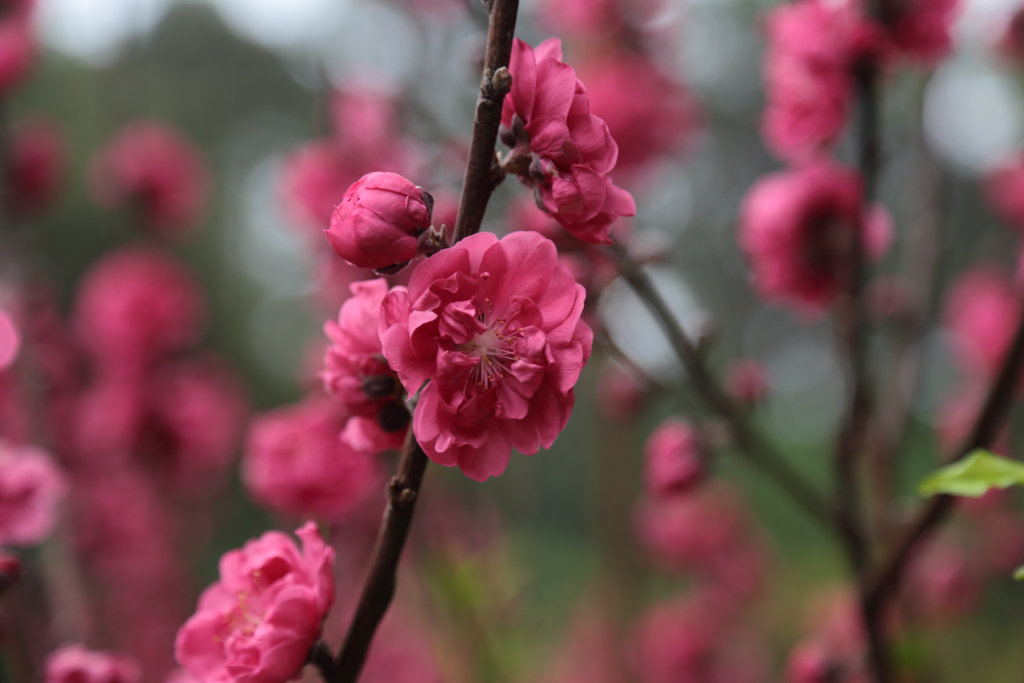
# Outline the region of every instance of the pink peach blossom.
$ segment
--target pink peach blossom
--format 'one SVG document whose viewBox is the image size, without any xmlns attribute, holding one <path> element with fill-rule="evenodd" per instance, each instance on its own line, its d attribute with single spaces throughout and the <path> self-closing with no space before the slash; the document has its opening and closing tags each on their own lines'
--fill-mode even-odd
<svg viewBox="0 0 1024 683">
<path fill-rule="evenodd" d="M 205 307 L 201 290 L 191 273 L 183 266 L 158 252 L 136 247 L 127 247 L 109 254 L 92 266 L 80 283 L 74 307 L 74 327 L 81 346 L 105 367 L 136 370 L 167 354 L 185 349 L 198 340 Z"/>
<path fill-rule="evenodd" d="M 853 2 L 828 2 L 824 0 L 799 0 L 773 7 L 765 21 L 767 46 L 764 62 L 766 105 L 762 122 L 762 133 L 770 150 L 783 159 L 801 161 L 812 157 L 835 142 L 844 129 L 853 95 L 853 68 L 856 61 L 864 56 L 872 44 L 871 32 Z"/>
<path fill-rule="evenodd" d="M 641 680 L 647 683 L 678 683 L 682 681 L 698 681 L 710 683 L 763 683 L 768 680 L 770 660 L 764 646 L 758 638 L 725 621 L 704 603 L 688 597 L 654 605 L 644 613 L 636 627 L 633 639 L 634 659 L 633 666 Z"/>
<path fill-rule="evenodd" d="M 146 413 L 138 451 L 148 459 L 159 476 L 169 485 L 192 492 L 208 489 L 221 480 L 237 451 L 248 411 L 242 380 L 226 360 L 210 352 L 197 357 L 177 361 L 157 367 L 148 379 L 146 388 Z"/>
<path fill-rule="evenodd" d="M 984 186 L 988 200 L 997 214 L 1013 228 L 1019 231 L 1024 231 L 1024 155 L 1019 155 L 994 167 L 985 177 Z"/>
<path fill-rule="evenodd" d="M 680 418 L 670 417 L 661 423 L 648 438 L 644 446 L 644 479 L 646 491 L 656 496 L 664 496 L 681 493 L 691 488 L 701 480 L 705 472 L 705 465 L 700 438 L 691 425 Z"/>
<path fill-rule="evenodd" d="M 296 532 L 302 543 L 301 551 L 290 537 L 277 531 L 268 532 L 237 550 L 230 551 L 221 558 L 219 580 L 206 589 L 200 597 L 196 613 L 182 626 L 175 641 L 175 655 L 181 667 L 201 683 L 282 683 L 299 675 L 310 649 L 320 633 L 322 623 L 334 600 L 334 550 L 325 545 L 314 524 L 310 522 Z"/>
<path fill-rule="evenodd" d="M 619 419 L 630 419 L 638 414 L 650 389 L 646 380 L 618 363 L 609 360 L 603 363 L 600 367 L 596 388 L 597 408 L 603 416 Z"/>
<path fill-rule="evenodd" d="M 297 149 L 286 159 L 281 177 L 280 194 L 293 221 L 303 227 L 314 227 L 321 230 L 328 225 L 332 214 L 347 189 L 362 176 L 373 171 L 385 171 L 404 174 L 411 172 L 416 154 L 413 144 L 401 138 L 395 104 L 390 94 L 358 86 L 347 86 L 336 91 L 331 98 L 331 117 L 332 129 L 330 137 L 311 142 Z"/>
<path fill-rule="evenodd" d="M 606 122 L 612 137 L 618 145 L 617 169 L 633 169 L 655 158 L 671 154 L 694 133 L 697 115 L 694 102 L 682 84 L 668 77 L 648 58 L 632 54 L 620 54 L 587 64 L 580 72 L 586 82 L 591 111 Z"/>
<path fill-rule="evenodd" d="M 528 455 L 550 446 L 569 420 L 575 399 L 573 387 L 590 355 L 593 337 L 589 327 L 580 320 L 586 292 L 558 262 L 555 244 L 536 233 L 515 232 L 499 240 L 489 233 L 475 234 L 425 260 L 415 270 L 408 288 L 396 287 L 385 297 L 381 312 L 380 333 L 384 355 L 411 396 L 422 389 L 412 423 L 417 440 L 431 459 L 445 466 L 459 466 L 468 477 L 480 481 L 505 471 L 512 447 Z"/>
<path fill-rule="evenodd" d="M 381 304 L 388 291 L 388 283 L 383 278 L 351 284 L 352 297 L 342 305 L 337 321 L 325 322 L 324 331 L 331 343 L 324 356 L 323 382 L 327 392 L 339 400 L 351 414 L 376 419 L 390 431 L 403 431 L 408 421 L 408 413 L 401 403 L 400 386 L 397 375 L 388 365 L 383 355 L 378 328 Z"/>
<path fill-rule="evenodd" d="M 243 462 L 243 480 L 254 498 L 271 509 L 298 518 L 310 516 L 331 520 L 339 519 L 380 491 L 382 477 L 372 454 L 356 450 L 340 438 L 347 417 L 328 399 L 308 399 L 302 403 L 268 412 L 254 418 L 250 424 Z"/>
<path fill-rule="evenodd" d="M 859 235 L 869 256 L 877 258 L 887 250 L 891 231 L 887 214 L 881 208 L 874 208 L 865 216 L 861 205 L 863 193 L 859 174 L 829 162 L 818 162 L 807 166 L 766 176 L 757 182 L 747 194 L 740 211 L 740 248 L 750 263 L 757 292 L 767 300 L 788 303 L 807 313 L 819 311 L 831 303 L 839 291 L 845 245 L 855 235 Z"/>
<path fill-rule="evenodd" d="M 41 212 L 51 204 L 56 196 L 64 163 L 64 145 L 58 128 L 51 122 L 44 120 L 31 120 L 18 125 L 12 133 L 8 142 L 6 169 L 7 192 L 4 202 L 8 213 L 13 217 L 20 218 Z"/>
<path fill-rule="evenodd" d="M 199 151 L 175 129 L 159 122 L 140 120 L 128 124 L 103 148 L 94 157 L 90 165 L 90 188 L 95 201 L 103 207 L 125 207 L 136 211 L 143 227 L 161 237 L 181 237 L 194 229 L 203 210 L 209 193 L 210 178 Z"/>
<path fill-rule="evenodd" d="M 997 372 L 1010 345 L 1020 314 L 1020 300 L 1015 290 L 1010 275 L 996 266 L 979 265 L 960 275 L 947 294 L 944 306 L 943 321 L 951 333 L 955 358 L 965 370 L 986 377 L 992 377 Z"/>
<path fill-rule="evenodd" d="M 80 644 L 67 644 L 49 655 L 46 664 L 45 683 L 137 683 L 140 679 L 140 670 L 135 661 L 119 654 L 88 650 Z"/>
<path fill-rule="evenodd" d="M 618 149 L 605 121 L 591 114 L 586 91 L 573 69 L 563 62 L 560 40 L 550 38 L 535 49 L 517 38 L 514 43 L 509 69 L 513 79 L 511 91 L 504 100 L 501 122 L 501 137 L 512 149 L 509 162 L 516 173 L 534 191 L 538 204 L 571 233 L 583 241 L 600 244 L 611 243 L 608 234 L 611 225 L 618 217 L 635 215 L 635 202 L 629 193 L 615 186 L 608 175 L 616 165 Z"/>
<path fill-rule="evenodd" d="M 786 683 L 830 683 L 834 681 L 842 681 L 846 683 L 868 683 L 862 665 L 858 659 L 849 657 L 845 652 L 837 651 L 826 642 L 819 640 L 805 640 L 800 643 L 790 652 L 786 665 Z"/>
<path fill-rule="evenodd" d="M 753 404 L 763 399 L 769 391 L 768 380 L 764 366 L 756 361 L 748 359 L 737 359 L 729 367 L 726 374 L 726 388 L 733 397 L 745 404 Z"/>
<path fill-rule="evenodd" d="M 13 446 L 0 441 L 0 546 L 8 545 L 29 546 L 39 544 L 52 533 L 58 521 L 58 506 L 66 496 L 67 486 L 64 476 L 49 454 L 33 446 Z"/>
<path fill-rule="evenodd" d="M 18 356 L 21 345 L 21 336 L 13 318 L 9 313 L 0 307 L 0 371 L 5 370 L 11 366 Z"/>
<path fill-rule="evenodd" d="M 362 268 L 381 269 L 400 267 L 415 258 L 420 235 L 431 226 L 433 199 L 426 191 L 396 173 L 373 172 L 364 176 L 350 187 L 333 213 L 329 228 L 323 232 L 336 253 L 354 266 Z"/>
<path fill-rule="evenodd" d="M 887 9 L 890 13 L 892 46 L 902 55 L 932 67 L 936 62 L 949 54 L 953 46 L 951 31 L 961 4 L 961 0 L 894 0 Z"/>
<path fill-rule="evenodd" d="M 916 551 L 907 569 L 904 594 L 906 609 L 910 615 L 927 623 L 947 623 L 965 617 L 980 605 L 983 587 L 980 569 L 964 549 L 959 547 L 950 540 L 939 539 Z"/>
<path fill-rule="evenodd" d="M 0 18 L 0 94 L 7 94 L 24 79 L 35 61 L 36 46 L 30 18 L 19 12 Z"/>
</svg>

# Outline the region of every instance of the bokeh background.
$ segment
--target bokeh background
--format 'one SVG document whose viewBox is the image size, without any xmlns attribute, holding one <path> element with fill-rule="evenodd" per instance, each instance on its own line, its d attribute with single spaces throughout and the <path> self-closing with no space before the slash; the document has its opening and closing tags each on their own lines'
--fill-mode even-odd
<svg viewBox="0 0 1024 683">
<path fill-rule="evenodd" d="M 486 17 L 482 6 L 458 0 L 40 0 L 36 24 L 42 50 L 31 78 L 3 107 L 8 121 L 41 114 L 59 124 L 67 149 L 59 199 L 44 215 L 19 229 L 16 254 L 21 267 L 54 283 L 61 305 L 69 310 L 80 276 L 104 253 L 139 238 L 127 213 L 100 209 L 89 196 L 87 179 L 90 156 L 127 122 L 144 117 L 170 123 L 198 146 L 214 181 L 197 235 L 173 248 L 205 285 L 211 309 L 205 344 L 233 361 L 243 378 L 254 413 L 296 401 L 307 392 L 310 364 L 315 365 L 324 321 L 336 315 L 338 301 L 316 295 L 323 254 L 310 254 L 311 229 L 291 216 L 281 189 L 286 159 L 296 148 L 329 134 L 332 91 L 357 85 L 394 96 L 403 140 L 415 140 L 419 174 L 412 180 L 435 192 L 457 192 L 477 88 Z M 445 681 L 544 681 L 577 625 L 611 617 L 613 641 L 629 643 L 632 624 L 645 607 L 684 591 L 687 579 L 657 568 L 634 533 L 643 440 L 665 416 L 701 410 L 655 321 L 623 283 L 608 284 L 596 309 L 613 341 L 632 362 L 662 384 L 634 419 L 611 419 L 598 410 L 598 371 L 608 354 L 599 350 L 580 383 L 576 413 L 552 450 L 533 457 L 514 456 L 505 475 L 477 485 L 455 470 L 430 467 L 426 494 L 459 508 L 474 540 L 454 552 L 430 530 L 417 528 L 419 547 L 400 588 L 400 603 L 433 651 Z M 668 0 L 643 28 L 656 36 L 656 63 L 686 92 L 690 108 L 663 157 L 622 181 L 638 199 L 633 242 L 662 256 L 650 270 L 692 333 L 708 335 L 710 364 L 722 372 L 736 356 L 758 360 L 770 379 L 770 397 L 756 411 L 757 423 L 796 467 L 826 488 L 829 456 L 849 391 L 827 319 L 812 319 L 758 301 L 736 243 L 737 212 L 743 196 L 758 177 L 779 168 L 761 141 L 763 14 L 772 3 L 741 0 Z M 985 261 L 1016 269 L 1017 243 L 986 202 L 981 179 L 991 166 L 1024 146 L 1024 96 L 1020 66 L 997 54 L 992 45 L 1016 3 L 1012 0 L 966 0 L 956 27 L 956 52 L 933 71 L 902 69 L 886 75 L 882 111 L 884 163 L 878 194 L 894 216 L 898 240 L 878 271 L 897 272 L 914 258 L 909 226 L 923 220 L 942 223 L 937 283 L 941 293 L 967 265 Z M 841 555 L 817 526 L 727 449 L 714 460 L 714 470 L 740 490 L 767 555 L 766 586 L 752 602 L 745 623 L 764 643 L 767 680 L 781 680 L 786 651 L 803 636 L 810 595 L 848 582 Z M 1019 682 L 1024 666 L 1024 589 L 1007 578 L 988 582 L 969 618 L 920 625 L 901 645 L 901 657 L 920 660 L 935 681 Z M 914 484 L 936 464 L 935 415 L 959 380 L 937 295 L 921 351 L 925 370 L 914 399 L 912 429 L 902 451 L 900 506 L 915 507 Z M 294 528 L 253 504 L 236 477 L 218 496 L 215 519 L 192 564 L 191 595 L 215 578 L 218 555 L 271 527 Z M 498 190 L 483 227 L 502 234 L 510 229 L 506 209 L 526 191 L 510 180 Z M 533 45 L 553 33 L 539 17 L 559 10 L 523 0 L 518 34 Z M 566 36 L 566 61 L 582 72 L 595 55 Z M 894 348 L 882 324 L 873 350 L 883 368 Z M 853 140 L 845 140 L 836 156 L 853 162 Z M 338 591 L 355 596 L 360 569 Z M 1015 419 L 1009 444 L 1019 446 L 1021 421 Z"/>
</svg>

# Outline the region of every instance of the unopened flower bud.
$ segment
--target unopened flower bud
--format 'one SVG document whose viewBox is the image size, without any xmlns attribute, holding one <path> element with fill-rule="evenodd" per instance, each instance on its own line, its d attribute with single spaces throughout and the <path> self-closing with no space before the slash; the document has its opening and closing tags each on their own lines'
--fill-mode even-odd
<svg viewBox="0 0 1024 683">
<path fill-rule="evenodd" d="M 703 479 L 706 469 L 700 440 L 694 429 L 686 422 L 678 418 L 668 418 L 649 437 L 644 447 L 645 468 L 644 473 L 646 488 L 655 495 L 670 495 L 683 492 L 691 488 Z"/>
<path fill-rule="evenodd" d="M 364 176 L 350 187 L 332 216 L 329 229 L 324 232 L 334 251 L 345 260 L 358 267 L 379 270 L 404 266 L 416 256 L 419 237 L 431 224 L 433 199 L 430 194 L 396 173 L 375 172 Z"/>
</svg>

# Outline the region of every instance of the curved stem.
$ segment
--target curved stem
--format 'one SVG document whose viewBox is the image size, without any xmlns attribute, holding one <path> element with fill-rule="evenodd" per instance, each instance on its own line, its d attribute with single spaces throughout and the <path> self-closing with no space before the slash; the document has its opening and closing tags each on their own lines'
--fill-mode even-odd
<svg viewBox="0 0 1024 683">
<path fill-rule="evenodd" d="M 612 248 L 618 257 L 622 275 L 641 299 L 646 303 L 663 328 L 676 354 L 686 370 L 690 380 L 710 410 L 723 419 L 729 426 L 734 440 L 745 457 L 772 479 L 815 519 L 829 530 L 845 535 L 853 531 L 847 523 L 836 516 L 828 502 L 795 470 L 764 441 L 748 422 L 743 409 L 732 400 L 711 374 L 694 344 L 689 338 L 645 271 L 630 261 L 620 246 L 614 244 Z"/>
<path fill-rule="evenodd" d="M 985 401 L 968 436 L 958 450 L 956 460 L 960 460 L 976 449 L 991 447 L 1008 416 L 1016 388 L 1024 366 L 1024 309 L 1021 318 L 1011 346 L 1007 353 L 996 379 L 990 388 Z M 893 549 L 870 585 L 868 597 L 872 603 L 883 604 L 897 591 L 902 574 L 912 555 L 912 551 L 931 534 L 952 510 L 956 500 L 953 496 L 941 495 L 931 500 L 908 527 Z"/>
</svg>

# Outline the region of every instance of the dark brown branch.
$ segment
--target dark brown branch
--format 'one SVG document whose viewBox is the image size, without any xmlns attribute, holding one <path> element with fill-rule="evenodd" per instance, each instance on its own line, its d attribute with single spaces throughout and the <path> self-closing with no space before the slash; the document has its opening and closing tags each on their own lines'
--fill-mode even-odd
<svg viewBox="0 0 1024 683">
<path fill-rule="evenodd" d="M 372 639 L 392 600 L 396 585 L 398 563 L 409 532 L 417 499 L 428 460 L 409 428 L 397 473 L 388 484 L 387 493 L 388 501 L 374 551 L 371 565 L 367 573 L 356 609 L 341 649 L 330 671 L 329 683 L 354 683 L 358 678 L 364 664 Z"/>
<path fill-rule="evenodd" d="M 959 460 L 979 448 L 990 448 L 1008 416 L 1024 365 L 1024 310 L 1011 346 L 1004 360 L 996 380 L 992 385 L 970 433 L 958 450 L 955 460 Z M 926 507 L 910 525 L 897 543 L 871 585 L 869 599 L 873 604 L 882 605 L 899 589 L 899 582 L 915 548 L 929 536 L 953 509 L 956 499 L 951 496 L 941 495 L 931 500 Z"/>
<path fill-rule="evenodd" d="M 815 519 L 830 530 L 845 534 L 850 532 L 848 525 L 836 517 L 826 500 L 797 472 L 765 443 L 748 423 L 744 412 L 721 387 L 707 368 L 696 347 L 683 331 L 674 315 L 644 270 L 630 261 L 621 247 L 613 246 L 619 261 L 622 275 L 659 321 L 679 359 L 688 373 L 689 379 L 710 410 L 726 422 L 741 453 L 773 480 Z"/>
<path fill-rule="evenodd" d="M 843 546 L 859 589 L 861 613 L 867 640 L 869 665 L 876 683 L 889 683 L 891 675 L 880 610 L 867 598 L 870 551 L 864 529 L 858 465 L 866 443 L 871 414 L 871 389 L 867 366 L 866 339 L 867 320 L 864 287 L 866 276 L 865 252 L 863 239 L 874 199 L 880 157 L 877 67 L 873 59 L 864 59 L 855 67 L 858 99 L 858 164 L 862 182 L 863 198 L 860 213 L 861 229 L 852 233 L 845 260 L 845 291 L 838 303 L 836 320 L 850 371 L 853 389 L 849 413 L 837 440 L 835 467 L 837 502 L 843 516 L 855 531 L 843 537 Z"/>
<path fill-rule="evenodd" d="M 397 578 L 397 568 L 409 531 L 428 459 L 409 428 L 397 473 L 386 488 L 388 501 L 369 568 L 356 609 L 341 649 L 327 672 L 328 683 L 354 683 L 359 677 L 374 635 L 394 596 Z M 492 171 L 503 99 L 512 86 L 508 70 L 518 9 L 518 0 L 493 0 L 490 10 L 489 29 L 480 97 L 477 102 L 469 156 L 453 241 L 478 232 L 491 194 L 496 184 Z"/>
<path fill-rule="evenodd" d="M 454 242 L 479 231 L 489 199 L 501 176 L 496 176 L 496 146 L 504 96 L 510 91 L 512 81 L 508 69 L 514 37 L 519 0 L 492 0 L 485 61 L 479 96 L 476 106 L 471 144 L 454 234 Z"/>
</svg>

